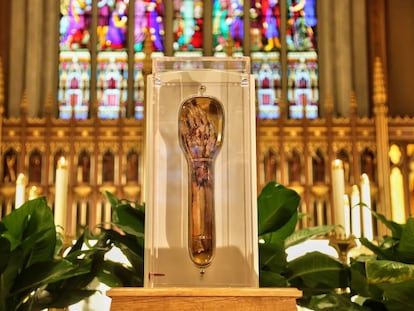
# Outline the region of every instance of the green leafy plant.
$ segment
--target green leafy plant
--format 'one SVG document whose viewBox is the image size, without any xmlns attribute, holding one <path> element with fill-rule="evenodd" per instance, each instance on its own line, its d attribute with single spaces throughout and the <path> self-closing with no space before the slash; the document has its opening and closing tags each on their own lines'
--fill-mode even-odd
<svg viewBox="0 0 414 311">
<path fill-rule="evenodd" d="M 47 308 L 63 308 L 80 301 L 96 292 L 90 285 L 95 278 L 110 286 L 143 286 L 144 222 L 144 206 L 137 204 L 135 208 L 132 203 L 116 199 L 113 195 L 107 193 L 113 209 L 113 222 L 108 230 L 102 225 L 98 226 L 97 233 L 93 233 L 87 228 L 62 256 L 63 239 L 56 232 L 53 215 L 44 197 L 25 202 L 19 209 L 15 210 L 0 221 L 0 311 L 10 311 L 41 310 Z M 115 248 L 119 249 L 127 259 L 128 263 L 114 262 L 106 255 Z"/>
<path fill-rule="evenodd" d="M 405 224 L 399 224 L 389 220 L 380 214 L 372 212 L 375 217 L 390 229 L 391 235 L 385 236 L 378 244 L 364 238 L 360 239 L 361 244 L 368 250 L 355 258 L 351 258 L 351 264 L 345 264 L 330 256 L 314 251 L 303 255 L 291 261 L 287 260 L 286 252 L 288 247 L 299 244 L 311 238 L 327 234 L 333 230 L 335 226 L 320 226 L 297 230 L 297 222 L 301 215 L 297 211 L 300 201 L 300 197 L 296 192 L 276 183 L 271 182 L 263 189 L 258 198 L 259 227 L 260 287 L 268 286 L 277 287 L 284 286 L 295 287 L 303 291 L 303 296 L 298 300 L 298 304 L 316 311 L 357 310 L 377 311 L 386 310 L 391 311 L 414 310 L 414 242 L 414 219 L 410 217 Z"/>
<path fill-rule="evenodd" d="M 83 242 L 83 236 L 81 236 L 67 256 L 63 257 L 58 255 L 62 244 L 57 237 L 52 213 L 44 198 L 39 198 L 27 202 L 0 221 L 0 311 L 40 310 L 47 307 L 65 307 L 90 295 L 94 292 L 86 287 L 94 277 L 94 272 L 99 269 L 99 265 L 103 259 L 104 252 L 97 247 L 92 250 L 84 251 L 80 249 Z"/>
<path fill-rule="evenodd" d="M 377 310 L 387 310 L 391 311 L 408 310 L 414 310 L 414 297 L 412 293 L 414 292 L 414 218 L 410 217 L 405 224 L 399 224 L 385 218 L 383 215 L 373 212 L 374 216 L 386 226 L 390 229 L 391 235 L 384 236 L 378 245 L 364 238 L 360 239 L 362 245 L 368 248 L 374 254 L 362 256 L 352 259 L 351 264 L 352 277 L 351 278 L 351 287 L 352 291 L 360 296 L 367 298 L 368 304 L 374 305 Z"/>
<path fill-rule="evenodd" d="M 270 182 L 263 189 L 258 197 L 258 214 L 259 254 L 260 271 L 259 282 L 261 287 L 295 287 L 303 291 L 303 296 L 297 303 L 309 307 L 311 302 L 315 308 L 315 301 L 311 298 L 322 295 L 328 298 L 328 294 L 336 299 L 335 293 L 338 288 L 346 288 L 349 284 L 350 268 L 331 256 L 316 251 L 305 254 L 291 261 L 287 261 L 287 248 L 304 242 L 315 237 L 327 235 L 336 228 L 332 225 L 313 227 L 297 230 L 298 221 L 301 217 L 298 211 L 300 197 L 295 191 L 275 182 Z M 346 299 L 348 307 L 354 304 Z"/>
<path fill-rule="evenodd" d="M 133 286 L 138 287 L 143 286 L 144 264 L 144 243 L 145 209 L 144 205 L 126 200 L 121 200 L 117 198 L 111 193 L 107 192 L 106 194 L 111 204 L 113 211 L 111 229 L 106 229 L 100 225 L 101 233 L 93 238 L 98 240 L 100 244 L 111 245 L 111 249 L 116 248 L 120 250 L 125 256 L 128 262 L 124 263 L 112 260 L 107 258 L 104 263 L 102 271 L 98 275 L 98 279 L 102 282 L 111 287 Z"/>
</svg>

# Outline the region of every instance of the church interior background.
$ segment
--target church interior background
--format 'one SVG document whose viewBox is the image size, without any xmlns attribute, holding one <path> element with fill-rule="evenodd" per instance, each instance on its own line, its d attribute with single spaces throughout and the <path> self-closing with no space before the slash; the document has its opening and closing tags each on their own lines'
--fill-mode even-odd
<svg viewBox="0 0 414 311">
<path fill-rule="evenodd" d="M 195 57 L 190 66 L 197 66 L 197 56 L 249 56 L 256 87 L 257 187 L 259 191 L 268 182 L 273 180 L 296 190 L 301 196 L 300 210 L 309 216 L 302 219 L 302 227 L 335 223 L 332 200 L 332 160 L 339 158 L 344 164 L 346 193 L 351 195 L 353 185 L 359 185 L 361 173 L 368 174 L 371 186 L 372 208 L 390 218 L 402 223 L 414 210 L 414 109 L 411 78 L 414 62 L 409 53 L 413 50 L 413 26 L 414 0 L 404 0 L 346 1 L 316 0 L 214 0 L 210 1 L 188 0 L 35 0 L 0 1 L 0 207 L 0 217 L 11 212 L 15 207 L 16 178 L 20 172 L 27 176 L 27 195 L 45 195 L 53 208 L 57 160 L 63 155 L 68 161 L 69 179 L 67 233 L 74 236 L 85 225 L 93 226 L 111 220 L 111 207 L 105 196 L 107 190 L 121 198 L 143 201 L 145 154 L 145 134 L 146 78 L 151 72 L 151 59 L 155 56 Z M 373 223 L 376 236 L 382 234 L 384 229 Z"/>
</svg>

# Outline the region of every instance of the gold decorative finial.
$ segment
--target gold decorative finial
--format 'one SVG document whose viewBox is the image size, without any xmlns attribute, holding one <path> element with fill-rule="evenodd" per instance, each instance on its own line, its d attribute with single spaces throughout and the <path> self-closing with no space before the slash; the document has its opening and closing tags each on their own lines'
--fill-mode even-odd
<svg viewBox="0 0 414 311">
<path fill-rule="evenodd" d="M 46 117 L 50 117 L 52 113 L 52 101 L 53 103 L 52 99 L 52 95 L 49 93 L 48 93 L 46 101 L 45 110 L 45 115 Z"/>
<path fill-rule="evenodd" d="M 374 64 L 373 81 L 373 99 L 374 105 L 385 105 L 387 100 L 387 95 L 386 91 L 385 84 L 383 69 L 383 65 L 381 60 L 380 57 L 376 57 L 375 60 Z"/>
<path fill-rule="evenodd" d="M 21 117 L 27 117 L 28 104 L 28 100 L 27 89 L 25 89 L 23 95 L 20 106 L 21 110 Z"/>
<path fill-rule="evenodd" d="M 352 91 L 350 101 L 350 105 L 351 115 L 356 115 L 357 113 L 357 103 L 356 96 L 354 91 Z"/>
<path fill-rule="evenodd" d="M 227 56 L 231 57 L 233 55 L 233 51 L 234 43 L 233 39 L 229 33 L 227 40 L 226 48 L 226 52 Z"/>
<path fill-rule="evenodd" d="M 144 52 L 143 71 L 144 76 L 151 74 L 152 70 L 152 57 L 151 59 L 152 51 L 152 41 L 151 34 L 147 29 L 145 32 L 144 46 L 143 50 Z"/>
<path fill-rule="evenodd" d="M 328 93 L 325 98 L 325 112 L 327 116 L 332 116 L 333 112 L 333 99 L 331 94 L 329 93 Z"/>
<path fill-rule="evenodd" d="M 286 104 L 286 99 L 284 95 L 282 93 L 279 98 L 279 108 L 280 116 L 285 116 Z"/>
</svg>

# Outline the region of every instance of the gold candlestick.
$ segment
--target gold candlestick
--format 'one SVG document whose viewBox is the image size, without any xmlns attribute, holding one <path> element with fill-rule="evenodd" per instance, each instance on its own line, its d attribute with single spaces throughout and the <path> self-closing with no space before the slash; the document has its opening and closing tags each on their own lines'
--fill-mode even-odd
<svg viewBox="0 0 414 311">
<path fill-rule="evenodd" d="M 348 255 L 350 250 L 357 246 L 355 239 L 355 238 L 352 234 L 347 236 L 341 235 L 336 232 L 332 234 L 331 233 L 329 240 L 329 245 L 331 246 L 337 251 L 339 260 L 344 264 L 348 264 Z"/>
</svg>

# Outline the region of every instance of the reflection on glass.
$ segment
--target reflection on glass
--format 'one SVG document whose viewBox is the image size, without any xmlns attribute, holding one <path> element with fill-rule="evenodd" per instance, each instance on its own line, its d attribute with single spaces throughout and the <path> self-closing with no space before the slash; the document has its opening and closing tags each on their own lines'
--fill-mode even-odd
<svg viewBox="0 0 414 311">
<path fill-rule="evenodd" d="M 194 264 L 202 270 L 211 263 L 215 252 L 215 211 L 214 207 L 215 203 L 214 194 L 214 161 L 219 151 L 222 144 L 224 121 L 224 111 L 221 103 L 215 98 L 203 96 L 196 96 L 186 100 L 182 105 L 179 112 L 179 134 L 180 144 L 187 160 L 189 173 L 189 200 L 188 217 L 189 217 L 188 244 L 190 257 Z"/>
</svg>

